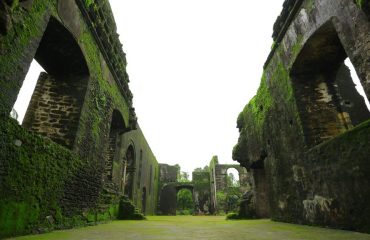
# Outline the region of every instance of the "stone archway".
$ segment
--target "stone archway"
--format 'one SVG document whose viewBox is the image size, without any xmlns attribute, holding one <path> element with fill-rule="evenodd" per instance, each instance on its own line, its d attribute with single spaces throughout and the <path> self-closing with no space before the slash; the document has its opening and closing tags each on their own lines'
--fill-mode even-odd
<svg viewBox="0 0 370 240">
<path fill-rule="evenodd" d="M 192 183 L 183 183 L 173 182 L 171 183 L 165 184 L 162 188 L 160 192 L 159 204 L 159 208 L 158 213 L 161 215 L 176 215 L 177 203 L 177 193 L 182 189 L 187 189 L 191 191 L 193 196 L 193 202 L 195 202 L 194 191 L 194 187 Z"/>
<path fill-rule="evenodd" d="M 54 17 L 51 17 L 36 52 L 34 58 L 43 68 L 46 72 L 41 73 L 28 108 L 22 125 L 26 128 L 52 139 L 53 141 L 71 149 L 73 147 L 79 123 L 80 116 L 89 78 L 89 70 L 84 56 L 77 42 L 71 33 Z"/>
</svg>

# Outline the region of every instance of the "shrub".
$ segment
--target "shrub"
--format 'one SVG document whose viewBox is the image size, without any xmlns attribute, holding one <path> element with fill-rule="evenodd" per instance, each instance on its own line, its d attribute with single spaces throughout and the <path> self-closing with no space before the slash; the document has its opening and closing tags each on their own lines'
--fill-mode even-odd
<svg viewBox="0 0 370 240">
<path fill-rule="evenodd" d="M 233 220 L 240 219 L 239 215 L 236 213 L 230 213 L 226 215 L 226 220 Z"/>
</svg>

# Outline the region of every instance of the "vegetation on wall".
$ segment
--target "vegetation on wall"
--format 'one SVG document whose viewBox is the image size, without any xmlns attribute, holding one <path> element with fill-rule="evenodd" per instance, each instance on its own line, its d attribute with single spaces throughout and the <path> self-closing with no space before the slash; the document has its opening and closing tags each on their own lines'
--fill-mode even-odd
<svg viewBox="0 0 370 240">
<path fill-rule="evenodd" d="M 0 145 L 2 153 L 0 181 L 1 196 L 0 203 L 0 237 L 27 233 L 33 230 L 37 226 L 46 229 L 67 225 L 70 220 L 63 216 L 61 201 L 63 199 L 65 184 L 67 180 L 73 176 L 83 165 L 82 161 L 74 154 L 68 150 L 48 140 L 27 131 L 18 125 L 16 120 L 6 117 L 1 117 L 0 122 Z"/>
<path fill-rule="evenodd" d="M 131 201 L 126 197 L 121 197 L 119 204 L 119 207 L 117 219 L 122 220 L 142 220 L 146 219 L 143 214 L 142 215 L 139 211 Z"/>
<path fill-rule="evenodd" d="M 34 231 L 41 232 L 57 228 L 71 227 L 115 218 L 118 210 L 118 201 L 112 199 L 102 192 L 101 175 L 101 161 L 106 140 L 106 132 L 109 128 L 109 112 L 113 106 L 123 113 L 125 123 L 129 123 L 129 109 L 114 81 L 109 82 L 109 71 L 103 61 L 98 47 L 93 36 L 82 19 L 78 24 L 82 33 L 76 37 L 88 64 L 91 76 L 83 110 L 80 121 L 84 123 L 79 126 L 73 153 L 47 139 L 30 132 L 19 126 L 15 120 L 10 119 L 8 115 L 38 44 L 50 15 L 59 21 L 60 17 L 57 12 L 57 1 L 45 0 L 32 2 L 29 8 L 25 9 L 16 0 L 10 16 L 12 24 L 7 33 L 0 37 L 0 70 L 2 77 L 0 81 L 2 88 L 0 95 L 0 149 L 3 153 L 0 162 L 0 237 L 23 234 Z M 86 5 L 94 0 L 85 0 Z M 105 198 L 112 200 L 107 203 Z"/>
<path fill-rule="evenodd" d="M 242 195 L 239 189 L 240 188 L 232 187 L 222 191 L 217 191 L 216 195 L 217 199 L 218 209 L 218 214 L 220 214 L 232 212 L 238 212 L 241 196 Z"/>
</svg>

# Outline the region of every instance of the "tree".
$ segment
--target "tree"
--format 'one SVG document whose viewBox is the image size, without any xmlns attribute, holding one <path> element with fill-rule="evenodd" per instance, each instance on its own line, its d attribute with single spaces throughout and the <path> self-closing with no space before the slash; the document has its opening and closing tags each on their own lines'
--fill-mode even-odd
<svg viewBox="0 0 370 240">
<path fill-rule="evenodd" d="M 235 179 L 235 177 L 233 173 L 229 173 L 226 177 L 226 182 L 228 187 L 240 187 L 240 181 Z"/>
<path fill-rule="evenodd" d="M 209 172 L 210 170 L 209 166 L 206 165 L 204 168 L 199 167 L 194 169 L 193 172 Z"/>
<path fill-rule="evenodd" d="M 227 210 L 226 207 L 226 195 L 224 191 L 217 191 L 216 194 L 217 203 L 218 207 L 217 211 L 220 213 L 226 210 Z"/>
<path fill-rule="evenodd" d="M 235 178 L 233 174 L 234 173 L 229 173 L 226 178 L 228 178 L 225 180 L 227 180 L 226 182 L 228 187 L 233 187 L 234 185 Z"/>
<path fill-rule="evenodd" d="M 195 172 L 202 172 L 202 168 L 198 167 L 199 168 L 196 168 L 192 171 Z"/>
<path fill-rule="evenodd" d="M 189 178 L 189 174 L 186 172 L 180 172 L 178 180 L 178 182 L 190 182 Z"/>
<path fill-rule="evenodd" d="M 194 208 L 194 206 L 192 194 L 190 190 L 186 189 L 181 189 L 177 194 L 177 209 L 182 210 L 193 210 Z"/>
</svg>

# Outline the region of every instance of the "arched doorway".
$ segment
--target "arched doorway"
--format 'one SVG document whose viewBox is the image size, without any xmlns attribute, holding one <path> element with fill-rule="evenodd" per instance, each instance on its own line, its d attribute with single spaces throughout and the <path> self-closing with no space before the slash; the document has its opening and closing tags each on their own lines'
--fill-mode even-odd
<svg viewBox="0 0 370 240">
<path fill-rule="evenodd" d="M 195 209 L 194 203 L 194 199 L 193 192 L 188 188 L 183 188 L 179 190 L 178 189 L 176 196 L 176 215 L 192 215 L 194 212 L 194 207 Z"/>
<path fill-rule="evenodd" d="M 240 187 L 240 176 L 239 171 L 235 168 L 228 168 L 226 174 L 227 181 L 226 179 L 227 188 L 228 187 Z"/>
<path fill-rule="evenodd" d="M 223 189 L 219 189 L 219 190 L 216 194 L 218 206 L 218 210 L 222 212 L 223 211 L 226 213 L 233 212 L 237 212 L 237 210 L 239 206 L 239 202 L 241 198 L 242 194 L 242 192 L 240 188 L 240 176 L 239 172 L 236 168 L 225 165 L 224 173 L 225 183 L 225 188 Z"/>
<path fill-rule="evenodd" d="M 192 194 L 193 201 L 195 202 L 194 191 L 194 187 L 192 184 L 188 183 L 182 183 L 172 182 L 164 185 L 160 191 L 159 205 L 158 210 L 158 214 L 163 215 L 176 215 L 177 203 L 177 195 L 180 190 L 184 189 L 188 189 Z"/>
</svg>

